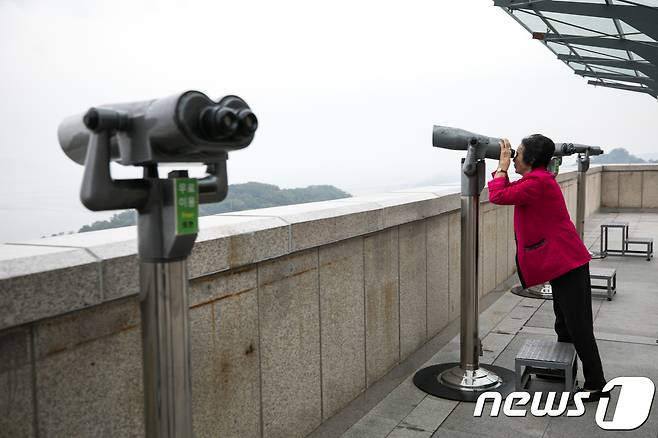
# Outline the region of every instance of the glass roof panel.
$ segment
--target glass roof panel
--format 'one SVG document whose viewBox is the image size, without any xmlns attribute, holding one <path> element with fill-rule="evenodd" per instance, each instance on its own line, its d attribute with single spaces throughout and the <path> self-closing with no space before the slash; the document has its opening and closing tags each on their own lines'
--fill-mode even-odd
<svg viewBox="0 0 658 438">
<path fill-rule="evenodd" d="M 593 3 L 604 4 L 606 3 L 605 0 L 570 0 L 574 2 L 585 3 Z"/>
<path fill-rule="evenodd" d="M 619 20 L 620 25 L 625 38 L 632 40 L 641 41 L 656 42 L 654 39 L 643 33 L 642 33 L 635 28 L 631 26 L 623 21 Z"/>
<path fill-rule="evenodd" d="M 635 71 L 631 69 L 615 67 L 605 66 L 606 67 L 600 66 L 591 65 L 592 70 L 601 72 L 606 73 L 619 74 L 623 74 L 627 75 L 636 76 Z"/>
<path fill-rule="evenodd" d="M 632 5 L 634 4 L 647 6 L 654 7 L 658 7 L 658 0 L 630 0 L 626 2 L 622 1 L 614 0 L 612 0 L 613 4 L 624 5 Z"/>
<path fill-rule="evenodd" d="M 595 54 L 606 55 L 609 57 L 619 59 L 628 60 L 628 53 L 624 50 L 602 47 L 587 46 L 576 44 L 570 44 L 581 56 L 592 56 L 593 52 Z"/>
<path fill-rule="evenodd" d="M 564 34 L 587 35 L 585 36 L 606 34 L 607 35 L 619 35 L 612 19 L 596 17 L 584 16 L 551 12 L 542 12 L 542 15 L 547 18 L 559 33 Z"/>
<path fill-rule="evenodd" d="M 572 69 L 577 70 L 586 70 L 587 68 L 588 67 L 584 64 L 575 62 L 568 62 L 568 64 Z"/>
<path fill-rule="evenodd" d="M 641 27 L 642 31 L 633 26 L 635 20 L 649 19 L 648 23 L 658 22 L 658 0 L 562 0 L 554 2 L 545 0 L 512 1 L 494 0 L 504 10 L 509 14 L 514 14 L 515 18 L 534 33 L 547 33 L 546 40 L 540 35 L 533 35 L 556 54 L 565 58 L 569 67 L 578 72 L 596 73 L 605 76 L 619 76 L 625 80 L 605 79 L 600 83 L 632 90 L 643 90 L 658 98 L 658 85 L 654 86 L 652 80 L 658 82 L 658 73 L 654 74 L 656 66 L 634 52 L 617 48 L 600 47 L 587 44 L 595 44 L 603 38 L 608 41 L 624 38 L 636 42 L 630 45 L 634 50 L 647 51 L 647 55 L 654 49 L 658 54 L 658 36 L 653 32 L 650 23 L 647 29 L 644 24 L 635 24 Z M 569 6 L 569 2 L 573 3 L 599 5 L 620 5 L 624 8 L 601 8 L 597 7 L 585 8 Z M 644 61 L 648 66 L 643 73 L 624 61 Z M 646 87 L 629 80 L 648 79 Z M 592 15 L 567 14 L 567 11 L 579 12 Z M 610 17 L 598 17 L 602 12 L 611 13 Z M 599 58 L 602 62 L 594 65 L 592 58 Z M 614 65 L 605 65 L 606 60 L 612 60 Z M 618 46 L 614 41 L 605 45 Z M 629 22 L 622 21 L 622 15 Z"/>
<path fill-rule="evenodd" d="M 532 32 L 546 32 L 548 29 L 547 25 L 537 16 L 531 13 L 521 10 L 517 11 L 514 11 L 514 16 L 521 20 Z"/>
<path fill-rule="evenodd" d="M 563 54 L 567 55 L 571 54 L 571 52 L 569 48 L 565 45 L 556 43 L 548 42 L 547 44 L 555 53 L 559 54 Z"/>
</svg>

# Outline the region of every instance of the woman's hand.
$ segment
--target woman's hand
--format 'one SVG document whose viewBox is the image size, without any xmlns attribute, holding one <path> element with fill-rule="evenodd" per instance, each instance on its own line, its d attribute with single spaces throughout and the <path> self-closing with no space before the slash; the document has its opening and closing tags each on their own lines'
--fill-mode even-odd
<svg viewBox="0 0 658 438">
<path fill-rule="evenodd" d="M 508 139 L 501 139 L 500 144 L 501 151 L 500 154 L 499 163 L 498 167 L 503 170 L 507 171 L 510 165 L 511 161 L 511 145 Z"/>
</svg>

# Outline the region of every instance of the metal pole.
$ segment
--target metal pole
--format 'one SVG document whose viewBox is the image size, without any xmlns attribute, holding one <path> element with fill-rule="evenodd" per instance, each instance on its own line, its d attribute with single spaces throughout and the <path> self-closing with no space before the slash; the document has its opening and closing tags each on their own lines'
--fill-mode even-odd
<svg viewBox="0 0 658 438">
<path fill-rule="evenodd" d="M 478 273 L 479 209 L 479 196 L 483 188 L 485 180 L 485 165 L 484 160 L 480 159 L 469 161 L 469 153 L 466 160 L 462 161 L 461 196 L 461 303 L 460 364 L 441 372 L 439 379 L 442 384 L 459 391 L 474 392 L 482 391 L 499 387 L 503 384 L 503 379 L 494 370 L 482 368 L 479 364 L 480 344 L 478 322 L 479 317 L 477 280 Z"/>
<path fill-rule="evenodd" d="M 581 154 L 579 154 L 578 159 L 577 188 L 577 198 L 576 221 L 576 225 L 577 233 L 584 242 L 584 227 L 585 215 L 586 193 L 586 175 L 587 169 L 583 170 L 584 166 L 581 165 Z M 587 158 L 588 162 L 589 158 Z"/>
<path fill-rule="evenodd" d="M 481 142 L 475 136 L 467 139 L 467 156 L 461 161 L 461 263 L 460 278 L 461 282 L 460 337 L 460 361 L 433 365 L 423 368 L 415 373 L 413 381 L 418 388 L 434 396 L 461 401 L 476 401 L 480 394 L 489 391 L 495 391 L 505 396 L 514 390 L 514 372 L 502 367 L 479 363 L 479 357 L 482 351 L 478 325 L 479 311 L 478 277 L 479 223 L 479 198 L 485 184 L 485 154 L 490 142 Z M 440 129 L 439 134 L 443 135 Z"/>
<path fill-rule="evenodd" d="M 578 154 L 577 159 L 578 166 L 577 181 L 577 201 L 576 224 L 577 232 L 584 244 L 584 230 L 585 214 L 587 194 L 587 172 L 590 166 L 590 156 L 591 150 L 587 149 L 586 151 Z M 602 249 L 600 253 L 590 251 L 592 258 L 599 259 L 604 257 Z M 600 149 L 596 148 L 593 153 L 597 155 L 603 153 Z"/>
<path fill-rule="evenodd" d="M 477 283 L 478 273 L 479 207 L 479 195 L 461 197 L 461 316 L 460 366 L 464 370 L 476 370 L 479 365 L 478 296 Z"/>
<path fill-rule="evenodd" d="M 140 279 L 141 285 L 140 300 L 142 325 L 144 385 L 145 409 L 145 430 L 147 438 L 161 438 L 192 437 L 191 386 L 187 288 L 186 260 L 152 263 L 140 262 Z"/>
<path fill-rule="evenodd" d="M 140 262 L 140 300 L 142 333 L 145 432 L 147 438 L 187 438 L 193 436 L 191 404 L 191 386 L 186 259 L 190 254 L 198 233 L 198 205 L 206 203 L 219 202 L 226 198 L 228 187 L 226 164 L 229 151 L 246 147 L 251 143 L 258 125 L 257 119 L 243 100 L 236 96 L 227 96 L 215 102 L 199 91 L 189 91 L 162 99 L 90 108 L 84 115 L 73 116 L 62 123 L 58 130 L 60 144 L 69 157 L 78 162 L 83 158 L 85 166 L 80 198 L 87 208 L 97 211 L 132 208 L 137 210 L 138 253 Z M 166 180 L 158 177 L 158 162 L 205 163 L 207 175 L 200 179 L 190 178 L 185 170 L 170 171 Z M 143 179 L 112 180 L 109 160 L 119 158 L 122 165 L 135 165 L 143 168 Z"/>
</svg>

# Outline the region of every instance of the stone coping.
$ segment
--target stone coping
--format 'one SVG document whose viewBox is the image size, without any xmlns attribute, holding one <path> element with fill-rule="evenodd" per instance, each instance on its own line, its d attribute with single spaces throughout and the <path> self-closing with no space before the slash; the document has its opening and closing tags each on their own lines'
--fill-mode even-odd
<svg viewBox="0 0 658 438">
<path fill-rule="evenodd" d="M 650 163 L 639 163 L 635 164 L 616 164 L 614 165 L 596 166 L 600 168 L 603 167 L 605 171 L 624 172 L 622 171 L 658 171 L 658 164 Z"/>
<path fill-rule="evenodd" d="M 339 241 L 460 209 L 459 185 L 423 187 L 350 198 L 227 213 L 200 218 L 200 231 L 188 263 L 189 278 L 195 278 L 283 256 L 290 253 Z M 0 244 L 0 330 L 138 293 L 138 271 L 136 226 Z M 488 193 L 486 187 L 481 196 L 482 211 L 495 208 L 488 203 Z M 576 180 L 576 171 L 559 174 L 558 182 Z M 629 169 L 634 166 L 606 166 L 605 170 Z M 593 166 L 588 173 L 602 172 L 601 166 Z M 642 166 L 642 170 L 652 170 L 658 166 Z"/>
</svg>

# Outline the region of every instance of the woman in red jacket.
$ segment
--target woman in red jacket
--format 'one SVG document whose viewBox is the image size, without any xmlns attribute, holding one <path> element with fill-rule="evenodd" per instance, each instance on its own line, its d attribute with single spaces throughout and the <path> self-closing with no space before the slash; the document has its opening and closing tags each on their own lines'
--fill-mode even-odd
<svg viewBox="0 0 658 438">
<path fill-rule="evenodd" d="M 488 183 L 490 203 L 514 206 L 514 228 L 517 244 L 517 271 L 523 287 L 529 287 L 549 281 L 552 287 L 555 327 L 559 342 L 572 342 L 582 363 L 585 381 L 583 390 L 590 392 L 589 401 L 598 400 L 602 395 L 601 390 L 606 384 L 599 353 L 593 331 L 593 320 L 591 302 L 591 286 L 589 270 L 590 255 L 580 238 L 566 208 L 564 198 L 555 177 L 547 168 L 556 147 L 552 140 L 540 134 L 535 134 L 523 139 L 514 159 L 515 172 L 523 176 L 519 181 L 510 182 L 507 173 L 511 159 L 511 148 L 508 139 L 501 140 L 501 154 L 498 168 L 493 174 L 494 178 Z"/>
</svg>

